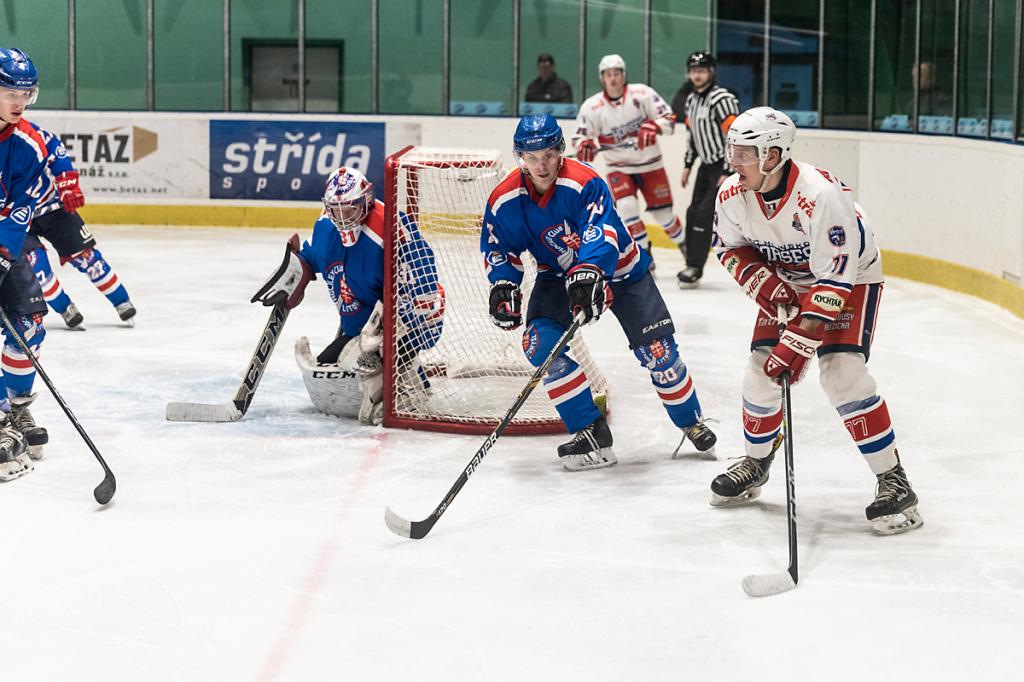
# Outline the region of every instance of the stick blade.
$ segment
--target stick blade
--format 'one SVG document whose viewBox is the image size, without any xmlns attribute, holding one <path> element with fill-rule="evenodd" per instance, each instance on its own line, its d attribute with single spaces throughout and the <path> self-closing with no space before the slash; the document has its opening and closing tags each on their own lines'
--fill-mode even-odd
<svg viewBox="0 0 1024 682">
<path fill-rule="evenodd" d="M 218 404 L 207 404 L 184 402 L 171 402 L 167 404 L 165 416 L 167 421 L 184 422 L 204 422 L 209 423 L 232 422 L 240 420 L 243 415 L 232 401 Z"/>
<path fill-rule="evenodd" d="M 743 590 L 748 596 L 755 597 L 773 596 L 796 588 L 796 583 L 789 572 L 771 574 L 749 575 L 743 578 L 742 583 Z"/>
<path fill-rule="evenodd" d="M 429 533 L 436 521 L 436 515 L 424 521 L 409 521 L 398 515 L 389 508 L 386 508 L 385 515 L 385 521 L 389 529 L 396 534 L 402 537 L 413 539 L 422 539 Z"/>
<path fill-rule="evenodd" d="M 105 505 L 110 502 L 116 490 L 116 481 L 112 472 L 108 468 L 103 480 L 94 490 L 94 499 L 101 505 Z"/>
<path fill-rule="evenodd" d="M 411 522 L 403 518 L 392 511 L 390 507 L 387 507 L 385 513 L 385 521 L 388 528 L 397 535 L 407 538 L 411 538 Z"/>
</svg>

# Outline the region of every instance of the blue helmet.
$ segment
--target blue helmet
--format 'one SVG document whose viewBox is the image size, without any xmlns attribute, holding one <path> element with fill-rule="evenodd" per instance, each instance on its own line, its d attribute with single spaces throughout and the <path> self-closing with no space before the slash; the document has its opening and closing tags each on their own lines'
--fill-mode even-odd
<svg viewBox="0 0 1024 682">
<path fill-rule="evenodd" d="M 565 143 L 562 130 L 552 115 L 548 114 L 522 116 L 518 124 L 513 139 L 514 152 L 518 153 L 542 151 L 554 147 L 558 147 L 560 152 L 565 150 Z"/>
<path fill-rule="evenodd" d="M 0 87 L 22 90 L 29 90 L 38 87 L 38 73 L 32 61 L 22 50 L 15 48 L 0 48 Z"/>
</svg>

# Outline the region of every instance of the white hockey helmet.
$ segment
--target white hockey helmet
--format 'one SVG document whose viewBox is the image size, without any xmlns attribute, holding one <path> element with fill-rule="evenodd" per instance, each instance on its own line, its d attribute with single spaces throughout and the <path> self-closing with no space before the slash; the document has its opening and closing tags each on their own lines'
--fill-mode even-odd
<svg viewBox="0 0 1024 682">
<path fill-rule="evenodd" d="M 374 191 L 372 183 L 358 170 L 342 166 L 335 170 L 327 180 L 323 197 L 323 202 L 326 214 L 338 230 L 345 245 L 354 244 L 374 205 Z"/>
<path fill-rule="evenodd" d="M 614 69 L 621 69 L 625 77 L 626 73 L 626 64 L 623 58 L 617 54 L 610 54 L 604 56 L 599 63 L 599 76 L 603 75 L 604 71 Z"/>
<path fill-rule="evenodd" d="M 750 108 L 739 115 L 732 123 L 727 134 L 726 159 L 732 164 L 734 146 L 754 146 L 757 151 L 759 172 L 770 175 L 781 170 L 786 161 L 791 158 L 791 149 L 795 139 L 796 127 L 790 117 L 782 112 L 767 106 Z M 764 166 L 769 150 L 773 147 L 780 148 L 781 161 L 770 173 L 766 173 Z"/>
</svg>

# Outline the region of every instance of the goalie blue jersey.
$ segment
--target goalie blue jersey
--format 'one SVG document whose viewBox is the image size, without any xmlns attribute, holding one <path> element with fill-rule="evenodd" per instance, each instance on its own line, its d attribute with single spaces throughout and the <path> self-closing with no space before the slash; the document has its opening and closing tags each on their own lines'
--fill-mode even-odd
<svg viewBox="0 0 1024 682">
<path fill-rule="evenodd" d="M 538 195 L 521 170 L 512 170 L 492 192 L 486 206 L 480 244 L 489 281 L 507 280 L 520 284 L 523 277 L 522 253 L 529 252 L 536 259 L 539 271 L 562 276 L 577 264 L 586 263 L 598 266 L 609 282 L 636 280 L 648 273 L 651 259 L 648 253 L 637 246 L 615 210 L 613 197 L 606 183 L 592 167 L 567 157 L 558 172 L 555 184 L 543 195 Z"/>
<path fill-rule="evenodd" d="M 325 213 L 315 223 L 311 241 L 304 242 L 299 254 L 324 280 L 339 313 L 341 333 L 347 336 L 357 336 L 384 295 L 384 258 L 385 220 L 383 203 L 377 200 L 355 244 L 347 247 L 343 244 L 337 229 Z M 413 332 L 415 350 L 421 350 L 434 346 L 440 334 L 444 310 L 444 294 L 438 280 L 433 252 L 412 220 L 403 216 L 401 233 L 398 247 L 395 295 L 399 318 L 407 334 Z"/>
<path fill-rule="evenodd" d="M 21 253 L 28 228 L 36 210 L 38 201 L 49 187 L 50 183 L 45 173 L 47 153 L 45 142 L 29 121 L 22 119 L 16 124 L 7 124 L 0 132 L 0 256 L 12 263 Z"/>
</svg>

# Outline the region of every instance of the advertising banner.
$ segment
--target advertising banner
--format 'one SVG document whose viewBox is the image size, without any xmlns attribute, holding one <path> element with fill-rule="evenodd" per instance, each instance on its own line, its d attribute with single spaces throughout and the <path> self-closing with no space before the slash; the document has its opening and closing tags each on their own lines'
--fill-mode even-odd
<svg viewBox="0 0 1024 682">
<path fill-rule="evenodd" d="M 82 187 L 87 199 L 207 199 L 209 194 L 207 167 L 208 125 L 205 119 L 148 116 L 141 118 L 69 115 L 47 112 L 31 112 L 29 120 L 61 138 L 74 165 L 79 172 Z"/>
<path fill-rule="evenodd" d="M 326 177 L 338 167 L 344 165 L 362 171 L 377 188 L 383 188 L 385 153 L 385 123 L 319 121 L 212 119 L 209 124 L 209 184 L 211 199 L 320 201 Z"/>
</svg>

